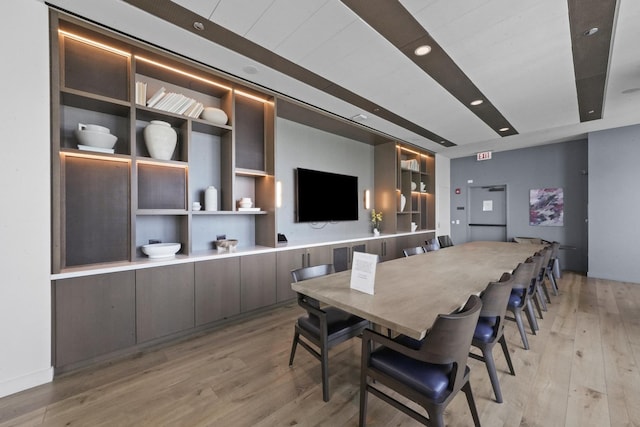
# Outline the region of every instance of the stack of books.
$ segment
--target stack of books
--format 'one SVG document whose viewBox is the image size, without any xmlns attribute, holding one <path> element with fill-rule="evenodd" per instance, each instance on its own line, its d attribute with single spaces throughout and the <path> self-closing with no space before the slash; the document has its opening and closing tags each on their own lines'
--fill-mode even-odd
<svg viewBox="0 0 640 427">
<path fill-rule="evenodd" d="M 146 82 L 136 81 L 135 92 L 135 100 L 136 104 L 143 105 L 147 104 L 146 103 L 146 96 L 147 86 Z"/>
<path fill-rule="evenodd" d="M 165 87 L 162 87 L 152 95 L 146 102 L 146 106 L 168 112 L 187 116 L 193 118 L 198 118 L 204 109 L 203 104 L 182 94 L 173 92 L 167 92 Z M 136 83 L 136 102 L 138 102 L 138 86 Z M 145 88 L 145 99 L 146 97 L 146 86 Z"/>
</svg>

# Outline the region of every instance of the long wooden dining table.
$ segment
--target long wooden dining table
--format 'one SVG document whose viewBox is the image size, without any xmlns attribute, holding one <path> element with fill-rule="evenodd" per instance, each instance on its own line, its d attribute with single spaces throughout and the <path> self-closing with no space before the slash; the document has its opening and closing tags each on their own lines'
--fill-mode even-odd
<svg viewBox="0 0 640 427">
<path fill-rule="evenodd" d="M 485 289 L 489 282 L 499 280 L 503 273 L 513 271 L 518 264 L 544 247 L 544 245 L 501 242 L 469 242 L 418 255 L 392 260 L 377 264 L 375 277 L 374 294 L 372 295 L 350 288 L 351 271 L 345 271 L 292 284 L 293 290 L 316 299 L 322 303 L 334 306 L 364 318 L 379 326 L 416 339 L 423 339 L 438 314 L 452 312 L 466 302 L 470 294 L 478 294 Z"/>
</svg>

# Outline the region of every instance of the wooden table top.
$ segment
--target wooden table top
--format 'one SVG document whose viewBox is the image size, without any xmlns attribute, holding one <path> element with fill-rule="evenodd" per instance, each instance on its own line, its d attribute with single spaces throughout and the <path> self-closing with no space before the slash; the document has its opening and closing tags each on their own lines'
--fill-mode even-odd
<svg viewBox="0 0 640 427">
<path fill-rule="evenodd" d="M 451 312 L 465 303 L 470 294 L 477 294 L 486 288 L 489 282 L 498 280 L 504 272 L 512 272 L 518 264 L 544 247 L 543 245 L 500 242 L 470 242 L 419 255 L 387 261 L 377 265 L 375 280 L 375 295 L 370 295 L 350 288 L 351 271 L 345 271 L 331 275 L 291 284 L 293 290 L 367 319 L 378 325 L 417 339 L 422 339 L 438 314 Z"/>
</svg>

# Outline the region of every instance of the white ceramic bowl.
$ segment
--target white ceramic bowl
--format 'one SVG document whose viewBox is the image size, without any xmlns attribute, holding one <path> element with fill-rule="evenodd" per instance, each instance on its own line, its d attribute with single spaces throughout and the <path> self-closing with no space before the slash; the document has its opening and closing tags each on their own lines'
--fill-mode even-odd
<svg viewBox="0 0 640 427">
<path fill-rule="evenodd" d="M 106 127 L 94 124 L 87 124 L 79 123 L 78 125 L 78 129 L 81 130 L 86 130 L 94 132 L 110 133 L 110 129 Z"/>
<path fill-rule="evenodd" d="M 75 129 L 75 133 L 76 137 L 81 145 L 107 149 L 111 149 L 114 147 L 118 137 L 109 133 L 95 131 Z"/>
<path fill-rule="evenodd" d="M 201 118 L 215 124 L 222 125 L 226 125 L 228 120 L 227 114 L 222 110 L 218 108 L 212 107 L 206 107 L 201 114 Z"/>
<path fill-rule="evenodd" d="M 153 259 L 174 257 L 181 247 L 181 243 L 154 243 L 141 246 L 142 252 L 146 254 L 148 257 Z"/>
</svg>

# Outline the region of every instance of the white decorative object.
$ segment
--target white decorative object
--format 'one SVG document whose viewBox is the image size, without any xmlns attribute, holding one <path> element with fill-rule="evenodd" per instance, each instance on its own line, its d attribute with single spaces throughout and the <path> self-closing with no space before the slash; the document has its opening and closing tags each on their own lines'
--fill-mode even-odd
<svg viewBox="0 0 640 427">
<path fill-rule="evenodd" d="M 221 240 L 217 240 L 214 242 L 216 248 L 218 252 L 235 252 L 236 248 L 238 244 L 238 240 L 236 239 L 225 239 Z"/>
<path fill-rule="evenodd" d="M 146 146 L 152 158 L 163 160 L 169 160 L 172 158 L 177 142 L 177 134 L 170 124 L 166 122 L 157 120 L 152 120 L 149 125 L 146 126 L 143 132 Z"/>
<path fill-rule="evenodd" d="M 192 205 L 192 209 L 193 211 L 197 211 L 201 210 L 201 206 L 200 202 L 193 202 Z"/>
<path fill-rule="evenodd" d="M 380 231 L 376 228 L 374 228 L 373 231 L 374 236 L 376 236 L 376 237 L 380 235 Z"/>
<path fill-rule="evenodd" d="M 402 193 L 400 196 L 400 212 L 403 212 L 406 204 L 406 198 Z"/>
<path fill-rule="evenodd" d="M 217 194 L 217 189 L 213 186 L 209 186 L 205 191 L 205 211 L 218 211 Z"/>
<path fill-rule="evenodd" d="M 417 186 L 416 182 L 413 182 L 412 180 L 411 185 L 411 190 L 414 191 L 416 190 Z"/>
<path fill-rule="evenodd" d="M 417 224 L 415 222 L 411 222 L 411 231 L 414 232 L 417 230 Z"/>
<path fill-rule="evenodd" d="M 424 182 L 420 182 L 420 190 L 421 192 L 425 192 L 426 190 L 426 186 Z"/>
<path fill-rule="evenodd" d="M 253 205 L 252 199 L 247 197 L 243 197 L 245 198 L 241 198 L 238 202 L 238 206 L 241 208 L 251 208 Z"/>
<path fill-rule="evenodd" d="M 142 252 L 146 254 L 150 258 L 154 259 L 163 258 L 169 258 L 174 257 L 181 247 L 181 243 L 156 243 L 152 244 L 142 245 Z"/>
<path fill-rule="evenodd" d="M 220 125 L 226 125 L 228 120 L 227 114 L 222 110 L 218 108 L 212 107 L 205 107 L 201 115 L 203 119 L 215 124 Z"/>
<path fill-rule="evenodd" d="M 79 122 L 78 127 L 75 131 L 75 135 L 80 143 L 78 147 L 82 149 L 85 146 L 111 150 L 113 148 L 117 140 L 116 136 L 109 133 L 109 129 L 105 127 L 97 125 L 86 125 Z"/>
</svg>

